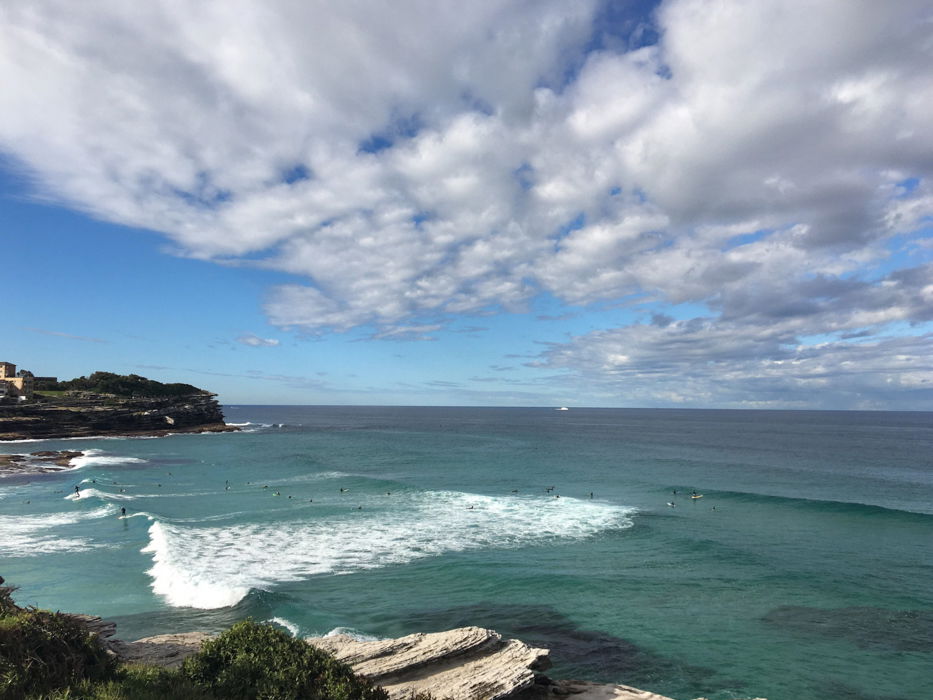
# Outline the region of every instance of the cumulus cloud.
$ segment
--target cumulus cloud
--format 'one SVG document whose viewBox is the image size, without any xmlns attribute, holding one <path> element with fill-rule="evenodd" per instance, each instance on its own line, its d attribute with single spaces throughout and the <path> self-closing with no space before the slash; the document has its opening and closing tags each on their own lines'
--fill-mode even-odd
<svg viewBox="0 0 933 700">
<path fill-rule="evenodd" d="M 274 347 L 279 345 L 280 341 L 276 339 L 268 339 L 259 337 L 253 334 L 246 334 L 238 337 L 235 341 L 241 344 L 253 347 Z"/>
<path fill-rule="evenodd" d="M 930 227 L 933 214 L 933 69 L 933 12 L 924 1 L 829 0 L 790 8 L 779 0 L 667 0 L 651 16 L 626 18 L 626 40 L 608 35 L 600 2 L 485 0 L 470 3 L 400 2 L 382 6 L 312 2 L 155 2 L 136 7 L 103 0 L 61 8 L 50 0 L 13 0 L 0 9 L 0 148 L 32 179 L 38 195 L 106 220 L 163 232 L 184 256 L 262 266 L 300 278 L 267 291 L 264 309 L 272 324 L 312 334 L 371 327 L 373 339 L 429 338 L 455 315 L 527 310 L 540 293 L 577 306 L 611 303 L 693 304 L 705 308 L 691 322 L 654 307 L 655 322 L 596 332 L 552 348 L 541 361 L 547 365 L 618 378 L 620 355 L 642 364 L 649 353 L 690 344 L 692 361 L 723 369 L 719 351 L 746 358 L 737 377 L 788 375 L 789 347 L 829 358 L 899 349 L 907 354 L 925 350 L 926 335 L 862 342 L 857 334 L 930 321 Z M 898 364 L 881 364 L 873 376 L 915 377 Z M 805 345 L 809 336 L 835 334 L 831 343 Z"/>
</svg>

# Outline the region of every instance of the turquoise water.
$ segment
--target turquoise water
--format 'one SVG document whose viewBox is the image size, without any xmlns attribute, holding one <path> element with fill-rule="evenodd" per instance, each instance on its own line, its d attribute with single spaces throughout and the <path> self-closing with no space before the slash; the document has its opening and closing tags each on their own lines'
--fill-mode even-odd
<svg viewBox="0 0 933 700">
<path fill-rule="evenodd" d="M 0 452 L 74 448 L 88 452 L 69 472 L 0 479 L 0 574 L 19 587 L 19 603 L 97 614 L 117 621 L 123 638 L 193 629 L 217 630 L 244 616 L 273 621 L 302 636 L 344 631 L 378 638 L 476 623 L 552 650 L 553 676 L 626 683 L 684 700 L 702 695 L 717 700 L 760 695 L 775 700 L 931 698 L 933 658 L 933 413 L 407 408 L 234 406 L 225 408 L 228 421 L 247 424 L 243 433 L 143 439 L 95 439 L 6 444 Z"/>
</svg>

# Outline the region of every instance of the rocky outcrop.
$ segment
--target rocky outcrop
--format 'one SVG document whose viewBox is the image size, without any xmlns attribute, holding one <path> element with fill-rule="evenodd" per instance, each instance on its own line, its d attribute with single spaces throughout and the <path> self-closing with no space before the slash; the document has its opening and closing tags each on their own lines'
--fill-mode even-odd
<svg viewBox="0 0 933 700">
<path fill-rule="evenodd" d="M 571 696 L 576 700 L 673 700 L 668 697 L 620 684 L 604 684 L 572 680 L 552 680 L 542 674 L 550 665 L 549 650 L 532 647 L 518 640 L 505 640 L 495 631 L 477 627 L 465 627 L 444 632 L 425 634 L 418 633 L 395 639 L 360 641 L 345 635 L 309 638 L 307 642 L 332 654 L 352 667 L 355 673 L 368 678 L 388 690 L 391 700 L 407 700 L 419 693 L 428 693 L 438 700 L 563 700 Z M 189 656 L 193 655 L 210 636 L 200 632 L 160 635 L 129 642 L 112 638 L 116 625 L 95 617 L 75 615 L 99 636 L 112 653 L 125 662 L 144 663 L 176 668 Z"/>
<path fill-rule="evenodd" d="M 102 435 L 162 435 L 179 432 L 196 432 L 237 430 L 225 424 L 222 411 L 213 394 L 204 392 L 180 397 L 152 398 L 122 398 L 107 396 L 57 399 L 49 402 L 0 405 L 0 440 L 47 439 L 70 437 L 90 437 Z"/>
<path fill-rule="evenodd" d="M 72 459 L 83 456 L 83 452 L 77 451 L 39 451 L 26 454 L 0 454 L 0 476 L 7 474 L 26 474 L 43 473 L 59 471 L 70 467 Z"/>
<path fill-rule="evenodd" d="M 124 662 L 148 664 L 172 668 L 179 668 L 186 657 L 196 654 L 204 640 L 211 638 L 208 634 L 201 632 L 188 632 L 190 633 L 159 635 L 141 639 L 134 642 L 127 642 L 120 640 L 111 640 L 108 647 Z"/>
<path fill-rule="evenodd" d="M 393 699 L 402 699 L 422 691 L 429 692 L 439 699 L 446 698 L 461 700 L 493 700 L 509 697 L 535 684 L 537 671 L 542 671 L 549 667 L 548 650 L 531 647 L 518 640 L 503 640 L 496 631 L 474 627 L 467 627 L 433 634 L 414 634 L 396 639 L 373 641 L 358 641 L 344 635 L 307 639 L 309 643 L 325 650 L 352 666 L 355 672 L 384 687 Z"/>
</svg>

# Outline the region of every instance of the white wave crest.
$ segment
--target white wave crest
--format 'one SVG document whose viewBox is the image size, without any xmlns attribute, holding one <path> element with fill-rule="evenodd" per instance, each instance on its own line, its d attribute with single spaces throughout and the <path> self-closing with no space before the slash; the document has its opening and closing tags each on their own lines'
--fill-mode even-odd
<svg viewBox="0 0 933 700">
<path fill-rule="evenodd" d="M 141 458 L 122 456 L 118 456 L 104 453 L 102 450 L 94 449 L 89 449 L 84 451 L 83 456 L 72 458 L 71 463 L 72 468 L 84 468 L 90 466 L 107 466 L 140 463 L 144 463 L 147 461 Z"/>
<path fill-rule="evenodd" d="M 301 580 L 314 575 L 342 574 L 399 564 L 451 552 L 491 548 L 509 548 L 532 545 L 552 539 L 582 539 L 606 530 L 631 527 L 634 509 L 599 502 L 569 498 L 491 497 L 451 492 L 401 493 L 390 511 L 375 507 L 318 520 L 192 528 L 155 521 L 150 528 L 150 543 L 141 551 L 153 554 L 152 588 L 175 607 L 218 608 L 235 604 L 253 588 L 268 590 L 280 582 Z"/>
<path fill-rule="evenodd" d="M 382 638 L 365 634 L 353 628 L 345 627 L 336 627 L 324 635 L 324 637 L 332 637 L 340 635 L 345 635 L 357 641 L 377 641 Z"/>
<path fill-rule="evenodd" d="M 167 527 L 156 521 L 149 528 L 150 543 L 140 551 L 153 554 L 154 565 L 147 572 L 153 579 L 152 588 L 155 593 L 164 597 L 170 605 L 181 607 L 191 607 L 207 609 L 232 606 L 249 592 L 250 587 L 246 585 L 232 585 L 213 573 L 198 566 L 187 558 L 186 553 L 179 548 L 167 531 Z"/>
<path fill-rule="evenodd" d="M 287 630 L 293 637 L 297 637 L 299 630 L 299 626 L 284 618 L 278 617 L 274 617 L 268 620 L 268 621 L 281 627 Z"/>
<path fill-rule="evenodd" d="M 123 493 L 110 493 L 94 488 L 86 488 L 79 491 L 81 492 L 71 493 L 63 498 L 74 501 L 89 498 L 98 498 L 104 500 L 115 500 L 126 501 L 135 500 L 137 496 L 133 496 Z"/>
<path fill-rule="evenodd" d="M 9 516 L 0 514 L 0 555 L 12 557 L 26 557 L 58 552 L 76 551 L 87 548 L 105 546 L 93 543 L 86 539 L 74 537 L 60 537 L 59 528 L 83 521 L 112 516 L 117 512 L 116 506 L 106 505 L 89 511 L 79 512 Z"/>
</svg>

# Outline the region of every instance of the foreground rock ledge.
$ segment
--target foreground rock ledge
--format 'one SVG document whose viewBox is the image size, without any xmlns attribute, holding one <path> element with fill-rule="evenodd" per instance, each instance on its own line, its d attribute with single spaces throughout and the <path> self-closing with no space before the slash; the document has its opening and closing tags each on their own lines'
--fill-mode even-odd
<svg viewBox="0 0 933 700">
<path fill-rule="evenodd" d="M 516 700 L 560 700 L 571 696 L 577 700 L 672 700 L 667 697 L 623 685 L 590 683 L 585 681 L 553 681 L 540 673 L 550 667 L 549 650 L 532 647 L 518 640 L 504 640 L 496 631 L 475 627 L 466 627 L 438 633 L 409 635 L 395 639 L 372 641 L 358 641 L 346 635 L 310 638 L 306 642 L 329 652 L 352 667 L 355 672 L 372 680 L 386 689 L 393 700 L 406 700 L 419 691 L 429 692 L 438 700 L 497 700 L 505 698 Z M 177 668 L 185 658 L 197 652 L 209 635 L 199 632 L 153 636 L 132 642 L 110 639 L 115 632 L 115 624 L 86 616 L 75 616 L 81 618 L 121 660 Z"/>
</svg>

